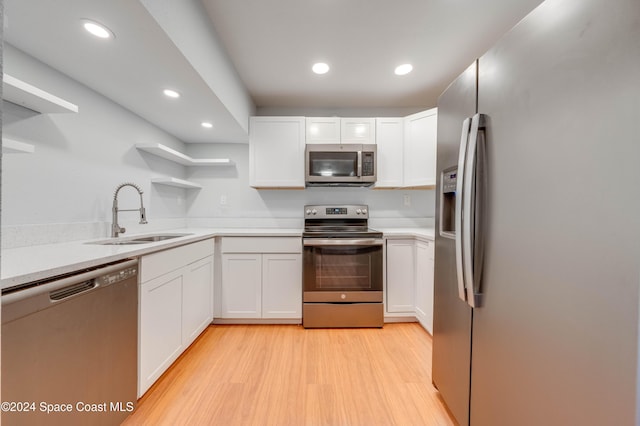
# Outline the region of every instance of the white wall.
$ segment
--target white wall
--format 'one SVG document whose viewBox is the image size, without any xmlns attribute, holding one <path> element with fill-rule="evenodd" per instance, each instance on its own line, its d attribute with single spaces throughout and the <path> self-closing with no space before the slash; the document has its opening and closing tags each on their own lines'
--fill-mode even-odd
<svg viewBox="0 0 640 426">
<path fill-rule="evenodd" d="M 119 183 L 130 181 L 139 185 L 143 190 L 149 225 L 137 225 L 137 213 L 122 213 L 121 221 L 132 233 L 163 228 L 157 224 L 176 223 L 173 219 L 180 219 L 184 225 L 188 219 L 207 218 L 203 223 L 214 226 L 243 225 L 260 222 L 253 219 L 290 219 L 288 223 L 301 224 L 303 205 L 318 203 L 361 203 L 370 205 L 371 218 L 425 218 L 434 216 L 434 191 L 373 190 L 368 188 L 314 188 L 303 190 L 257 190 L 249 187 L 249 148 L 247 144 L 186 144 L 108 99 L 9 45 L 5 45 L 5 72 L 78 105 L 79 114 L 38 114 L 10 103 L 4 102 L 4 136 L 34 144 L 36 153 L 5 155 L 2 162 L 2 238 L 4 247 L 107 236 L 113 193 Z M 232 167 L 185 167 L 137 150 L 135 143 L 163 143 L 195 157 L 229 157 L 237 164 Z M 151 184 L 151 177 L 170 176 L 190 180 L 204 185 L 201 190 L 190 190 Z M 138 208 L 138 194 L 129 187 L 120 192 L 119 202 L 120 208 Z M 85 224 L 71 235 L 51 224 Z M 404 194 L 411 196 L 411 206 L 404 206 Z M 32 230 L 29 239 L 21 236 L 26 230 Z M 50 241 L 44 240 L 45 234 L 56 234 Z M 251 219 L 244 221 L 229 221 L 237 218 Z"/>
<path fill-rule="evenodd" d="M 244 130 L 248 132 L 249 116 L 254 114 L 254 105 L 244 85 L 233 66 L 210 21 L 206 9 L 199 0 L 141 0 L 141 2 L 189 61 Z"/>
<path fill-rule="evenodd" d="M 238 217 L 243 218 L 292 218 L 302 220 L 303 208 L 304 204 L 341 203 L 361 203 L 370 205 L 371 218 L 418 218 L 433 217 L 435 210 L 434 190 L 376 190 L 368 188 L 308 188 L 304 190 L 257 190 L 249 186 L 249 146 L 242 144 L 217 144 L 213 145 L 191 144 L 187 147 L 189 155 L 202 158 L 217 157 L 229 158 L 237 163 L 235 167 L 194 167 L 189 170 L 188 179 L 204 186 L 202 190 L 190 192 L 187 197 L 187 214 L 189 218 L 213 217 L 218 218 Z M 411 206 L 404 206 L 404 194 L 410 195 Z M 226 200 L 226 204 L 220 203 L 223 196 Z"/>
<path fill-rule="evenodd" d="M 115 103 L 5 43 L 4 58 L 4 72 L 78 105 L 79 114 L 36 114 L 24 108 L 5 102 L 3 135 L 35 145 L 35 153 L 4 155 L 2 167 L 2 226 L 32 224 L 111 221 L 111 205 L 114 189 L 122 182 L 131 181 L 142 187 L 149 221 L 161 218 L 183 218 L 186 210 L 184 202 L 185 189 L 151 186 L 150 177 L 169 175 L 183 179 L 185 172 L 183 167 L 138 151 L 134 144 L 156 142 L 184 150 L 182 142 Z M 129 187 L 121 191 L 120 208 L 136 208 L 139 203 L 136 192 Z M 124 213 L 123 220 L 136 220 L 136 213 Z"/>
</svg>

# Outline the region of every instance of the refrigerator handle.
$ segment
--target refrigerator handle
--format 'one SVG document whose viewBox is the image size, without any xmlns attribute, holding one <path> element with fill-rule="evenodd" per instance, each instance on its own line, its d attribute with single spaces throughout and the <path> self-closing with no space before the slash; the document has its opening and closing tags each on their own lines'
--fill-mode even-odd
<svg viewBox="0 0 640 426">
<path fill-rule="evenodd" d="M 463 262 L 463 272 L 465 279 L 466 299 L 469 305 L 474 308 L 481 306 L 482 300 L 481 282 L 484 251 L 484 233 L 483 220 L 484 198 L 486 182 L 485 164 L 486 160 L 485 151 L 485 115 L 476 113 L 472 119 L 466 158 L 464 181 L 462 223 L 463 227 L 462 240 Z"/>
<path fill-rule="evenodd" d="M 458 291 L 459 298 L 466 301 L 465 280 L 464 274 L 463 237 L 464 230 L 463 227 L 463 195 L 465 194 L 464 185 L 465 168 L 470 129 L 471 118 L 466 118 L 463 122 L 462 126 L 456 182 L 455 228 L 455 235 L 456 271 Z"/>
</svg>

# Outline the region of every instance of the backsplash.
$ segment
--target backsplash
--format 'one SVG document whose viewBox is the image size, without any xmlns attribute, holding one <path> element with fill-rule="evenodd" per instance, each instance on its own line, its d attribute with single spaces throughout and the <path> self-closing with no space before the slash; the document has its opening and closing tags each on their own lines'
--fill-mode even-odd
<svg viewBox="0 0 640 426">
<path fill-rule="evenodd" d="M 62 223 L 3 226 L 1 230 L 1 243 L 2 249 L 8 249 L 29 246 L 59 243 L 73 241 L 106 238 L 110 237 L 110 222 L 88 222 L 86 223 Z M 125 221 L 120 224 L 127 229 L 127 234 L 154 232 L 186 227 L 186 220 L 182 218 L 150 220 L 148 224 L 142 225 L 136 222 Z"/>
</svg>

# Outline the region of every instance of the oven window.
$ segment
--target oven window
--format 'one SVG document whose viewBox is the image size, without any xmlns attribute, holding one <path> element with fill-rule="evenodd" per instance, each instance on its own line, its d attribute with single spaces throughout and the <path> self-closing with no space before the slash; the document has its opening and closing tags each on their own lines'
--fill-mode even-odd
<svg viewBox="0 0 640 426">
<path fill-rule="evenodd" d="M 353 177 L 357 176 L 357 152 L 309 152 L 309 176 L 322 176 L 329 177 L 333 176 L 342 177 Z"/>
<path fill-rule="evenodd" d="M 382 246 L 368 247 L 357 246 L 337 247 L 331 246 L 321 247 L 305 247 L 305 291 L 382 291 Z"/>
</svg>

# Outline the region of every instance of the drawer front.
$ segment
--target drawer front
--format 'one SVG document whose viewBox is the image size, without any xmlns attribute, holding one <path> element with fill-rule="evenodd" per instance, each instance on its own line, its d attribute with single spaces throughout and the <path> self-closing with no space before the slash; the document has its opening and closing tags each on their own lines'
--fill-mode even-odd
<svg viewBox="0 0 640 426">
<path fill-rule="evenodd" d="M 301 237 L 223 237 L 221 243 L 221 253 L 302 253 L 302 241 Z"/>
<path fill-rule="evenodd" d="M 141 257 L 140 280 L 142 283 L 187 265 L 210 255 L 214 254 L 214 238 L 201 241 L 147 255 Z"/>
</svg>

